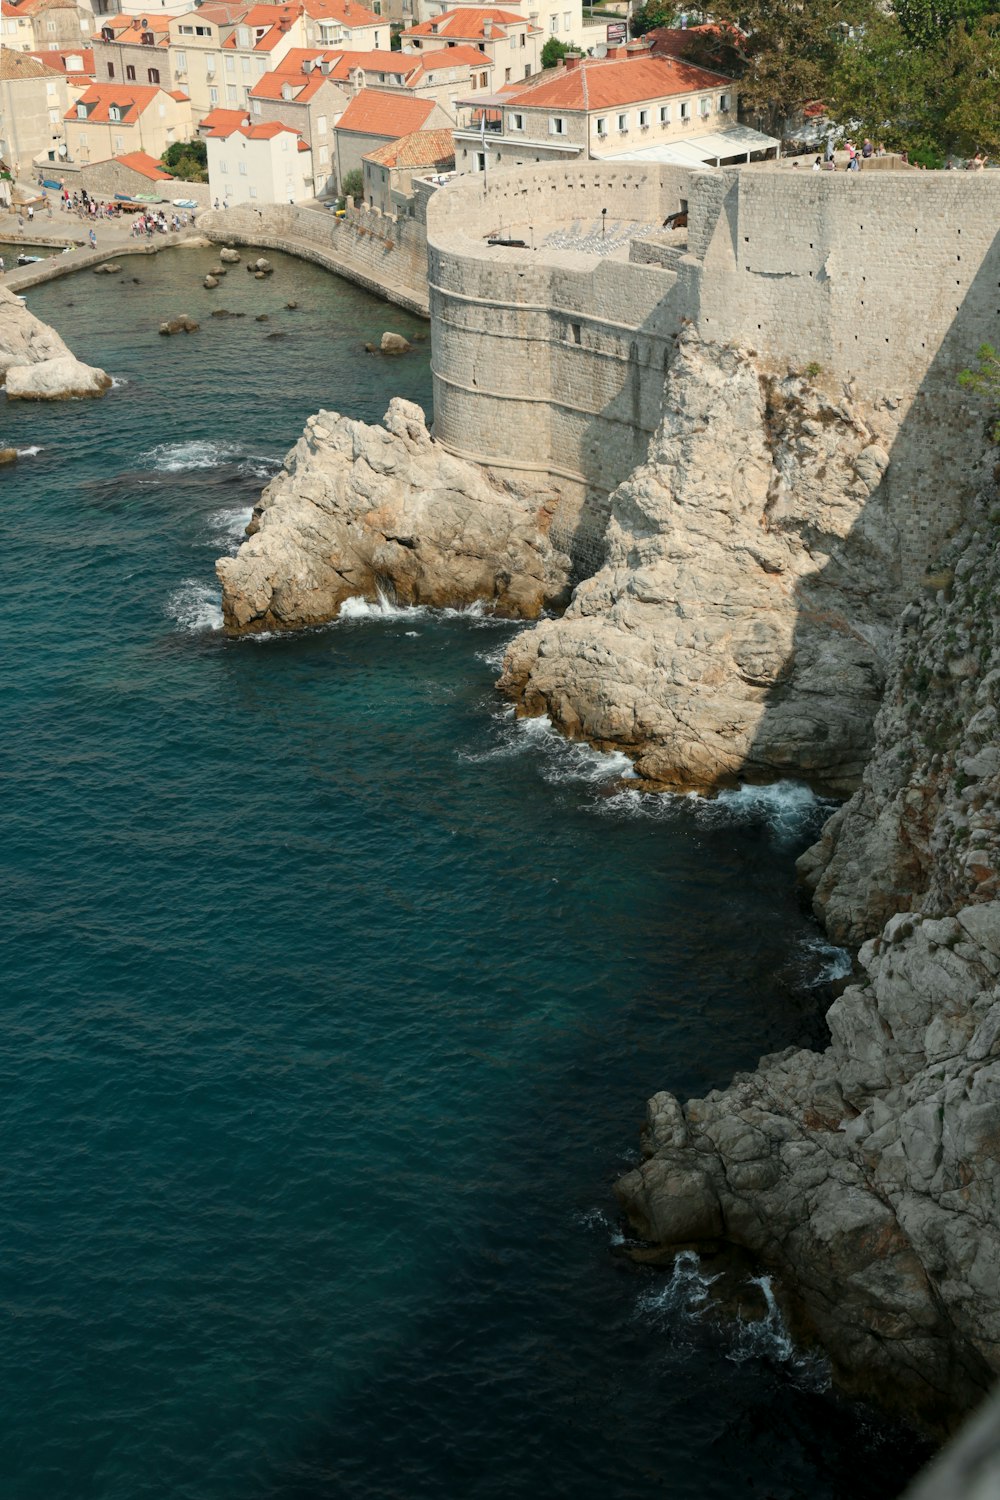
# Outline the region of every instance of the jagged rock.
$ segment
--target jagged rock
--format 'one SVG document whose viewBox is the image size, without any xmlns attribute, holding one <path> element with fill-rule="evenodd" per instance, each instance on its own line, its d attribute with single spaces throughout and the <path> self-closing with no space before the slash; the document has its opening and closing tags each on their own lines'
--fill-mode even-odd
<svg viewBox="0 0 1000 1500">
<path fill-rule="evenodd" d="M 380 343 L 380 351 L 384 354 L 398 355 L 408 353 L 412 346 L 406 338 L 396 333 L 387 331 L 383 333 Z"/>
<path fill-rule="evenodd" d="M 567 734 L 631 752 L 640 773 L 658 785 L 706 788 L 737 776 L 805 775 L 836 790 L 854 791 L 867 755 L 897 605 L 890 590 L 856 589 L 853 577 L 892 573 L 896 536 L 879 485 L 897 418 L 886 412 L 859 414 L 840 394 L 832 398 L 801 376 L 768 373 L 744 350 L 703 344 L 691 333 L 682 337 L 666 383 L 663 419 L 642 465 L 611 496 L 604 566 L 577 587 L 568 612 L 516 638 L 507 652 L 501 684 L 530 713 L 547 713 Z"/>
<path fill-rule="evenodd" d="M 173 317 L 160 325 L 159 331 L 161 335 L 168 336 L 180 333 L 190 333 L 198 330 L 200 325 L 186 314 L 181 314 Z"/>
<path fill-rule="evenodd" d="M 219 260 L 225 264 L 234 264 L 239 263 L 241 259 L 240 252 L 232 247 L 225 247 L 219 251 Z"/>
<path fill-rule="evenodd" d="M 206 289 L 214 289 L 219 285 L 219 281 L 214 275 L 209 274 L 204 277 L 203 286 Z"/>
<path fill-rule="evenodd" d="M 112 380 L 103 370 L 86 365 L 67 352 L 61 356 L 25 366 L 12 366 L 7 369 L 5 385 L 8 400 L 53 400 L 96 397 L 101 396 L 111 387 Z"/>
<path fill-rule="evenodd" d="M 235 556 L 217 561 L 226 628 L 232 633 L 314 625 L 335 617 L 346 598 L 390 592 L 400 603 L 459 606 L 483 600 L 501 616 L 529 618 L 565 600 L 570 561 L 547 540 L 549 517 L 537 500 L 491 482 L 481 468 L 444 452 L 431 439 L 420 407 L 394 398 L 382 428 L 323 411 L 312 417 L 281 471 L 266 488 L 252 518 L 249 537 Z"/>
<path fill-rule="evenodd" d="M 222 277 L 226 276 L 227 272 L 225 268 L 219 264 L 210 268 L 207 274 L 217 280 Z"/>
<path fill-rule="evenodd" d="M 248 263 L 247 268 L 248 272 L 253 274 L 258 280 L 273 274 L 273 266 L 265 257 L 261 257 L 256 260 Z"/>
<path fill-rule="evenodd" d="M 18 453 L 16 448 L 12 447 L 4 447 L 0 449 L 0 467 L 13 464 L 17 461 Z"/>
<path fill-rule="evenodd" d="M 116 263 L 105 263 L 94 268 L 94 275 L 106 275 L 117 274 L 121 272 L 121 266 Z"/>
<path fill-rule="evenodd" d="M 265 322 L 269 321 L 269 314 L 263 313 L 255 316 L 255 321 L 260 322 Z"/>
<path fill-rule="evenodd" d="M 952 581 L 904 609 L 862 788 L 834 816 L 799 866 L 833 935 L 859 943 L 862 979 L 846 988 L 827 1013 L 832 1044 L 823 1053 L 792 1049 L 767 1058 L 727 1089 L 683 1104 L 661 1092 L 648 1105 L 647 1161 L 617 1185 L 624 1206 L 637 1231 L 662 1246 L 723 1238 L 745 1248 L 778 1277 L 792 1316 L 828 1349 L 843 1383 L 914 1411 L 932 1426 L 941 1426 L 978 1399 L 1000 1370 L 1000 621 L 993 606 L 1000 586 L 1000 496 L 987 493 L 934 572 Z M 714 1193 L 719 1222 L 710 1221 Z"/>
<path fill-rule="evenodd" d="M 299 307 L 297 301 L 290 301 L 285 304 L 285 310 L 295 310 Z"/>
<path fill-rule="evenodd" d="M 267 279 L 267 273 L 259 270 L 254 272 L 254 279 L 261 280 Z"/>
</svg>

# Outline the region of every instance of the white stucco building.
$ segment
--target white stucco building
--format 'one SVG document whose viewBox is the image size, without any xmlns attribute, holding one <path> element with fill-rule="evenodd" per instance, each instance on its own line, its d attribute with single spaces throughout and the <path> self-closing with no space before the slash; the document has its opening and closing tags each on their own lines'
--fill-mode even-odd
<svg viewBox="0 0 1000 1500">
<path fill-rule="evenodd" d="M 246 112 L 217 109 L 203 119 L 198 133 L 206 140 L 211 201 L 220 205 L 294 203 L 310 199 L 314 194 L 312 153 L 294 127 L 278 122 L 252 123 Z"/>
</svg>

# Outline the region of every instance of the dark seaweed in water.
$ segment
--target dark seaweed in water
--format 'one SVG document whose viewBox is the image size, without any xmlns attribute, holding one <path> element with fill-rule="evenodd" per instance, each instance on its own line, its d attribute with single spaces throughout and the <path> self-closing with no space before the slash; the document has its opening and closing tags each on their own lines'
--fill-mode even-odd
<svg viewBox="0 0 1000 1500">
<path fill-rule="evenodd" d="M 183 253 L 159 255 L 139 289 L 94 283 L 68 317 L 70 280 L 33 291 L 30 305 L 121 383 L 104 401 L 4 410 L 0 440 L 28 453 L 5 492 L 4 707 L 5 1044 L 0 1076 L 5 1327 L 0 1349 L 4 1494 L 18 1500 L 129 1500 L 146 1493 L 186 1500 L 416 1500 L 420 1497 L 674 1497 L 886 1500 L 920 1455 L 803 1377 L 770 1324 L 753 1339 L 661 1298 L 672 1279 L 617 1259 L 610 1183 L 634 1155 L 644 1099 L 657 1086 L 698 1093 L 811 1030 L 821 1003 L 809 986 L 831 957 L 796 902 L 791 864 L 819 810 L 794 787 L 705 803 L 602 793 L 626 767 L 512 717 L 490 686 L 511 628 L 476 618 L 355 606 L 338 625 L 297 638 L 223 640 L 213 558 L 238 543 L 255 494 L 320 404 L 374 421 L 394 394 L 430 401 L 427 345 L 402 362 L 357 359 L 385 327 L 385 306 L 315 267 L 272 257 L 302 310 L 295 341 L 263 346 L 254 325 L 263 284 L 231 277 L 226 296 L 245 319 L 206 320 L 197 341 L 161 341 L 154 330 L 190 290 L 190 262 Z M 420 325 L 394 308 L 392 324 L 412 340 Z"/>
</svg>

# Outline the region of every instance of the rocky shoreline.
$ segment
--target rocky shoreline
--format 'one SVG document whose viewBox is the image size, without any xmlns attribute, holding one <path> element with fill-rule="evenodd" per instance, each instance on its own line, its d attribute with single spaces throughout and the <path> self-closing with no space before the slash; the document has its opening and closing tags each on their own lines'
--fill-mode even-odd
<svg viewBox="0 0 1000 1500">
<path fill-rule="evenodd" d="M 800 862 L 800 875 L 825 926 L 837 940 L 860 948 L 856 977 L 828 1016 L 832 1044 L 823 1053 L 789 1049 L 725 1089 L 685 1103 L 661 1092 L 649 1102 L 644 1164 L 617 1184 L 637 1236 L 636 1258 L 729 1244 L 776 1273 L 790 1320 L 801 1335 L 828 1350 L 837 1378 L 942 1433 L 981 1396 L 1000 1369 L 1000 649 L 990 604 L 1000 586 L 996 481 L 927 577 L 919 599 L 897 567 L 899 528 L 885 478 L 898 439 L 898 402 L 822 388 L 812 377 L 763 369 L 750 351 L 710 345 L 683 334 L 667 380 L 663 420 L 646 460 L 612 496 L 604 567 L 573 590 L 567 609 L 521 633 L 508 648 L 500 684 L 524 712 L 548 714 L 569 735 L 628 751 L 648 785 L 707 788 L 792 774 L 850 797 Z M 320 412 L 264 494 L 235 559 L 220 559 L 226 629 L 234 633 L 319 624 L 352 595 L 459 606 L 478 600 L 510 618 L 560 610 L 570 595 L 570 560 L 550 547 L 549 512 L 539 498 L 499 486 L 495 475 L 451 456 L 433 443 L 421 411 L 393 401 L 383 429 Z M 969 432 L 969 470 L 979 474 L 986 448 L 981 432 Z"/>
<path fill-rule="evenodd" d="M 30 312 L 20 298 L 5 288 L 0 287 L 0 384 L 4 387 L 8 400 L 56 400 L 100 397 L 112 386 L 112 380 L 106 372 L 77 360 L 59 335 Z"/>
</svg>

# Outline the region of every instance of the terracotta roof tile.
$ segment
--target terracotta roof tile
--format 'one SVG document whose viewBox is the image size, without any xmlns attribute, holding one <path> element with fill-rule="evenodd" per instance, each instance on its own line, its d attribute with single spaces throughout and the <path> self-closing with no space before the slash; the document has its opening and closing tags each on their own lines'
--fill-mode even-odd
<svg viewBox="0 0 1000 1500">
<path fill-rule="evenodd" d="M 455 154 L 454 141 L 451 127 L 413 132 L 365 154 L 364 159 L 389 167 L 435 167 L 442 168 L 454 164 Z"/>
<path fill-rule="evenodd" d="M 474 41 L 486 39 L 485 28 L 486 20 L 492 23 L 492 35 L 501 38 L 506 36 L 506 26 L 523 26 L 528 18 L 502 9 L 470 7 L 463 6 L 458 9 L 444 12 L 436 18 L 405 29 L 402 34 L 403 38 L 441 37 L 459 40 Z M 541 29 L 528 23 L 528 30 L 535 33 Z"/>
<path fill-rule="evenodd" d="M 158 162 L 147 153 L 140 151 L 136 151 L 116 156 L 114 160 L 153 181 L 170 180 L 171 174 L 163 169 Z"/>
<path fill-rule="evenodd" d="M 59 51 L 53 49 L 39 51 L 28 54 L 52 69 L 62 73 L 70 79 L 81 79 L 94 76 L 94 58 L 93 49 L 75 49 Z M 69 66 L 79 61 L 80 67 Z"/>
<path fill-rule="evenodd" d="M 717 87 L 731 79 L 670 57 L 655 58 L 647 55 L 605 60 L 583 59 L 577 67 L 546 71 L 535 83 L 528 82 L 510 91 L 510 102 L 528 107 L 551 108 L 583 112 L 607 109 Z"/>
<path fill-rule="evenodd" d="M 437 106 L 433 99 L 424 99 L 369 89 L 362 89 L 350 103 L 337 124 L 336 129 L 352 131 L 395 139 L 421 129 L 427 119 Z"/>
<path fill-rule="evenodd" d="M 0 81 L 17 81 L 27 79 L 51 78 L 57 70 L 43 63 L 29 53 L 16 51 L 4 46 L 0 51 Z"/>
<path fill-rule="evenodd" d="M 122 113 L 122 123 L 133 124 L 162 91 L 158 86 L 143 86 L 110 83 L 91 85 L 65 114 L 64 119 L 83 122 L 78 115 L 77 105 L 88 106 L 87 121 L 97 123 L 109 123 L 111 119 L 109 111 L 112 105 L 118 106 Z"/>
</svg>

